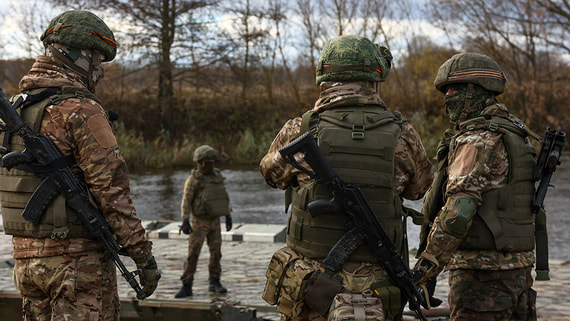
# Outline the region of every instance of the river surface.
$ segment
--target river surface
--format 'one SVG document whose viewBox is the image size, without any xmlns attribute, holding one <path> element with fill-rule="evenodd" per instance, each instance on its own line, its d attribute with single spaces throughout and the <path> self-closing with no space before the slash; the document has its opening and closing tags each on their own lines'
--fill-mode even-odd
<svg viewBox="0 0 570 321">
<path fill-rule="evenodd" d="M 226 179 L 226 185 L 230 199 L 232 210 L 233 223 L 286 224 L 287 220 L 284 204 L 284 191 L 277 189 L 270 188 L 259 173 L 255 165 L 247 168 L 223 169 L 222 173 Z M 189 170 L 162 170 L 158 171 L 139 173 L 131 173 L 131 193 L 139 217 L 144 220 L 180 220 L 180 205 L 185 181 L 189 175 Z M 549 259 L 570 260 L 570 157 L 566 156 L 561 159 L 562 163 L 555 172 L 551 181 L 553 188 L 549 188 L 545 202 L 548 217 Z M 419 235 L 419 228 L 411 223 L 410 218 L 407 225 L 410 249 L 417 247 Z M 420 211 L 423 201 L 406 201 L 405 205 Z"/>
</svg>

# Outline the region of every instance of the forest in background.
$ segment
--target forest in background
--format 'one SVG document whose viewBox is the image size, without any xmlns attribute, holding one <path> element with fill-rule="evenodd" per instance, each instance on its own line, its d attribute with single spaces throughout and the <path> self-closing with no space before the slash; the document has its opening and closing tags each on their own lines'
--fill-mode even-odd
<svg viewBox="0 0 570 321">
<path fill-rule="evenodd" d="M 194 148 L 202 144 L 209 144 L 221 150 L 226 163 L 255 165 L 265 153 L 274 137 L 287 119 L 298 116 L 312 107 L 319 94 L 315 81 L 315 66 L 322 47 L 328 39 L 344 34 L 359 34 L 390 48 L 394 56 L 394 65 L 386 82 L 380 84 L 380 94 L 391 110 L 399 110 L 418 130 L 429 154 L 433 157 L 441 134 L 449 124 L 444 113 L 443 97 L 432 84 L 440 64 L 457 52 L 479 52 L 489 55 L 500 64 L 508 79 L 505 93 L 498 97 L 535 132 L 542 136 L 547 127 L 568 131 L 570 123 L 569 111 L 570 97 L 570 48 L 567 40 L 570 12 L 569 0 L 516 0 L 494 1 L 464 0 L 388 1 L 374 0 L 280 0 L 192 1 L 172 0 L 150 1 L 108 1 L 54 0 L 62 11 L 73 8 L 93 10 L 106 21 L 121 19 L 120 28 L 108 22 L 120 44 L 118 58 L 105 65 L 105 75 L 95 91 L 105 107 L 119 113 L 115 128 L 120 146 L 132 170 L 190 166 Z M 32 64 L 34 55 L 41 54 L 39 35 L 51 17 L 42 17 L 42 1 L 32 1 L 31 5 L 13 8 L 15 16 L 20 11 L 26 19 L 28 38 L 20 43 L 23 58 L 0 60 L 0 85 L 7 95 L 16 94 L 18 82 Z"/>
</svg>

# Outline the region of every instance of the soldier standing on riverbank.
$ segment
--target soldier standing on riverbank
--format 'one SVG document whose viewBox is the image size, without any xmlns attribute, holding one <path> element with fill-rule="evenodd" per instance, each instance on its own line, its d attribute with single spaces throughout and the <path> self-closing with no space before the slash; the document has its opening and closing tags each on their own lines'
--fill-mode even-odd
<svg viewBox="0 0 570 321">
<path fill-rule="evenodd" d="M 203 145 L 195 149 L 193 161 L 197 163 L 197 167 L 192 170 L 185 184 L 181 207 L 181 215 L 183 222 L 181 229 L 185 234 L 189 234 L 188 247 L 188 256 L 184 265 L 184 272 L 181 278 L 183 287 L 175 294 L 175 298 L 183 298 L 192 295 L 192 286 L 199 256 L 204 240 L 207 240 L 210 253 L 210 260 L 208 265 L 209 273 L 209 292 L 226 293 L 227 289 L 220 284 L 221 271 L 221 237 L 220 216 L 226 216 L 226 231 L 231 230 L 232 226 L 231 210 L 229 204 L 229 197 L 225 187 L 224 180 L 220 170 L 214 167 L 219 154 L 217 150 L 207 145 Z M 190 215 L 192 220 L 190 224 Z"/>
<path fill-rule="evenodd" d="M 38 56 L 28 74 L 21 79 L 19 85 L 24 101 L 21 111 L 23 120 L 35 132 L 47 136 L 64 156 L 49 164 L 27 164 L 41 167 L 0 168 L 0 198 L 3 223 L 6 234 L 13 235 L 14 282 L 22 298 L 24 320 L 118 320 L 120 307 L 115 265 L 109 254 L 80 218 L 80 213 L 56 190 L 55 197 L 46 200 L 45 196 L 51 194 L 49 181 L 42 181 L 41 176 L 69 166 L 80 182 L 89 188 L 89 200 L 98 207 L 109 226 L 110 231 L 124 250 L 136 263 L 145 295 L 150 296 L 156 288 L 160 277 L 152 251 L 152 242 L 146 239 L 145 232 L 131 199 L 127 167 L 105 112 L 94 93 L 96 84 L 103 75 L 102 62 L 114 60 L 117 45 L 112 32 L 100 18 L 88 11 L 67 11 L 55 17 L 41 36 L 45 49 L 45 55 Z M 24 145 L 21 137 L 13 133 L 2 131 L 3 151 L 22 151 Z M 38 223 L 24 219 L 22 212 L 38 218 Z"/>
<path fill-rule="evenodd" d="M 435 87 L 444 94 L 445 109 L 454 128 L 447 131 L 438 148 L 439 169 L 430 192 L 426 196 L 424 211 L 428 217 L 435 218 L 427 240 L 427 246 L 420 256 L 414 270 L 417 276 L 422 276 L 416 284 L 421 285 L 439 273 L 446 267 L 449 271 L 449 298 L 451 320 L 536 320 L 536 293 L 531 287 L 533 283 L 531 272 L 534 261 L 534 216 L 532 209 L 535 191 L 533 175 L 536 153 L 529 141 L 529 135 L 523 122 L 510 113 L 506 106 L 494 98 L 504 92 L 506 79 L 499 65 L 491 57 L 474 53 L 456 54 L 441 65 L 434 83 Z"/>
<path fill-rule="evenodd" d="M 287 230 L 287 247 L 275 252 L 267 272 L 267 281 L 263 297 L 269 304 L 276 304 L 282 320 L 324 320 L 334 318 L 329 308 L 334 297 L 341 301 L 340 291 L 356 294 L 371 292 L 381 293 L 383 308 L 375 307 L 375 320 L 400 319 L 403 307 L 398 288 L 391 284 L 382 267 L 366 245 L 359 246 L 344 264 L 342 270 L 331 275 L 329 290 L 319 286 L 313 288 L 326 300 L 309 300 L 305 295 L 310 276 L 327 274 L 323 261 L 333 246 L 348 230 L 349 214 L 330 211 L 313 218 L 306 207 L 311 201 L 332 198 L 331 189 L 323 183 L 319 183 L 286 162 L 278 151 L 310 129 L 318 137 L 320 146 L 335 172 L 346 182 L 359 185 L 385 229 L 403 257 L 408 257 L 404 229 L 405 223 L 401 197 L 413 200 L 421 198 L 432 182 L 432 167 L 419 136 L 410 123 L 402 119 L 400 113 L 391 113 L 379 95 L 379 83 L 385 81 L 390 70 L 392 57 L 389 49 L 373 44 L 369 39 L 357 36 L 341 36 L 326 43 L 319 61 L 316 80 L 321 90 L 320 96 L 313 109 L 299 117 L 287 121 L 274 140 L 259 167 L 261 173 L 271 186 L 287 190 L 286 206 L 292 205 Z M 303 167 L 308 165 L 300 159 Z"/>
</svg>

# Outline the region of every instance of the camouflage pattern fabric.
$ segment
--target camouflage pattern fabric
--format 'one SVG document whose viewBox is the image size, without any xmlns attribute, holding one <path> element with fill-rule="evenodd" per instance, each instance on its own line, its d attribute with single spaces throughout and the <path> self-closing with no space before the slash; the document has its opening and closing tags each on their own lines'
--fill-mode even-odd
<svg viewBox="0 0 570 321">
<path fill-rule="evenodd" d="M 123 246 L 130 256 L 134 259 L 146 257 L 151 250 L 153 244 L 146 239 L 144 229 L 138 217 L 131 198 L 127 167 L 123 156 L 118 146 L 112 129 L 101 105 L 91 99 L 78 99 L 74 98 L 65 100 L 56 105 L 48 106 L 45 110 L 40 132 L 51 138 L 63 155 L 75 155 L 76 163 L 72 168 L 76 174 L 83 176 L 118 242 Z M 66 70 L 52 57 L 39 56 L 28 74 L 21 79 L 19 86 L 21 91 L 37 88 L 72 86 L 85 87 L 76 74 Z M 32 247 L 35 243 L 34 239 L 17 238 L 13 239 L 15 244 L 26 244 L 26 248 Z M 36 257 L 47 256 L 41 252 L 50 250 L 42 247 L 37 249 Z M 70 247 L 70 251 L 77 250 Z"/>
<path fill-rule="evenodd" d="M 65 255 L 39 258 L 17 259 L 14 268 L 14 282 L 23 299 L 23 308 L 24 320 L 44 320 L 113 321 L 119 319 L 119 308 L 120 304 L 117 289 L 116 270 L 113 261 L 106 257 L 101 250 Z"/>
<path fill-rule="evenodd" d="M 331 306 L 327 321 L 381 321 L 385 320 L 380 299 L 360 294 L 354 294 L 342 293 L 336 295 Z"/>
<path fill-rule="evenodd" d="M 536 320 L 536 292 L 531 288 L 532 284 L 531 267 L 527 267 L 509 270 L 480 270 L 460 269 L 450 271 L 449 282 L 450 288 L 449 301 L 451 310 L 450 315 L 450 320 L 479 320 L 483 321 L 502 320 Z"/>
<path fill-rule="evenodd" d="M 192 216 L 191 223 L 193 231 L 190 233 L 188 241 L 188 256 L 184 265 L 184 271 L 180 279 L 184 282 L 192 282 L 197 267 L 198 259 L 205 239 L 207 240 L 210 256 L 208 267 L 209 271 L 209 278 L 220 278 L 221 274 L 221 242 L 222 244 L 220 221 L 219 217 L 200 217 Z"/>
<path fill-rule="evenodd" d="M 396 165 L 394 177 L 394 186 L 396 193 L 407 199 L 414 200 L 422 197 L 429 186 L 433 178 L 432 164 L 428 158 L 423 145 L 419 136 L 411 124 L 405 123 L 399 140 L 396 145 L 395 160 Z M 267 153 L 261 161 L 259 167 L 261 174 L 281 189 L 285 189 L 296 179 L 300 185 L 308 184 L 311 180 L 309 176 L 285 163 L 278 150 L 300 136 L 301 116 L 287 121 L 273 141 Z M 376 92 L 372 88 L 372 83 L 362 82 L 347 83 L 335 82 L 323 82 L 321 86 L 322 90 L 321 95 L 312 110 L 324 110 L 336 107 L 349 106 L 356 104 L 378 104 L 387 108 Z M 302 166 L 309 167 L 303 159 L 297 159 Z"/>
<path fill-rule="evenodd" d="M 405 198 L 414 200 L 422 197 L 429 187 L 433 178 L 432 164 L 428 158 L 418 133 L 414 129 L 410 123 L 404 123 L 401 135 L 396 144 L 394 178 L 394 186 L 395 192 Z M 309 176 L 287 164 L 280 155 L 279 149 L 300 136 L 301 116 L 287 121 L 275 138 L 267 153 L 261 161 L 259 167 L 260 172 L 266 180 L 271 181 L 277 187 L 281 189 L 287 189 L 292 183 L 297 182 L 302 185 L 312 182 Z M 337 107 L 354 106 L 369 104 L 376 104 L 386 108 L 385 104 L 374 89 L 374 83 L 364 82 L 353 82 L 347 83 L 327 81 L 321 83 L 321 95 L 312 110 L 325 110 Z M 347 262 L 339 273 L 343 280 L 343 285 L 353 292 L 358 293 L 370 288 L 373 283 L 384 281 L 389 279 L 379 264 L 352 262 Z M 298 316 L 290 317 L 282 313 L 281 320 L 326 320 L 320 315 L 305 306 Z M 319 270 L 324 271 L 323 263 L 319 260 L 303 257 L 308 266 L 316 266 Z M 309 167 L 303 159 L 297 159 L 302 166 Z"/>
<path fill-rule="evenodd" d="M 455 304 L 462 305 L 466 303 L 459 300 L 467 288 L 474 289 L 480 292 L 473 292 L 471 300 L 471 309 L 478 305 L 477 316 L 472 315 L 464 320 L 482 320 L 481 310 L 486 311 L 501 320 L 509 319 L 500 317 L 503 312 L 488 304 L 495 299 L 499 301 L 504 294 L 498 294 L 498 298 L 492 297 L 495 293 L 486 288 L 486 280 L 474 276 L 468 281 L 462 280 L 470 269 L 482 274 L 495 275 L 498 282 L 502 282 L 502 291 L 522 294 L 525 290 L 531 291 L 532 279 L 529 273 L 514 279 L 500 280 L 500 271 L 525 271 L 533 265 L 535 260 L 533 251 L 513 252 L 503 252 L 491 250 L 457 250 L 462 239 L 452 235 L 444 223 L 457 217 L 455 199 L 468 198 L 475 199 L 480 207 L 484 192 L 505 186 L 507 182 L 509 165 L 507 152 L 501 134 L 487 130 L 474 130 L 463 133 L 452 142 L 449 154 L 449 175 L 445 190 L 446 204 L 441 210 L 433 225 L 428 237 L 427 247 L 416 264 L 416 268 L 426 265 L 426 261 L 436 263 L 436 267 L 429 270 L 420 283 L 438 274 L 445 268 L 451 271 L 449 302 L 452 309 L 462 309 Z M 481 114 L 508 115 L 508 109 L 502 104 L 495 104 L 484 109 Z M 512 304 L 517 306 L 519 298 L 514 297 Z M 471 226 L 472 220 L 467 223 L 467 230 Z M 534 306 L 534 302 L 529 301 L 528 306 Z"/>
<path fill-rule="evenodd" d="M 428 245 L 422 257 L 427 258 L 431 256 L 437 259 L 439 266 L 429 274 L 436 275 L 446 266 L 449 270 L 461 268 L 494 270 L 520 268 L 534 265 L 534 255 L 532 251 L 508 253 L 493 251 L 474 251 L 464 250 L 456 251 L 461 239 L 451 235 L 443 221 L 452 220 L 457 216 L 454 200 L 462 198 L 475 198 L 480 206 L 482 200 L 481 195 L 486 191 L 504 186 L 507 182 L 508 168 L 508 157 L 504 144 L 501 139 L 502 135 L 498 133 L 485 130 L 476 130 L 467 132 L 457 137 L 450 152 L 449 164 L 449 175 L 445 190 L 448 201 L 436 219 L 428 238 Z M 495 104 L 483 110 L 482 114 L 508 115 L 508 110 L 503 104 Z M 421 259 L 415 266 L 422 264 Z"/>
<path fill-rule="evenodd" d="M 312 310 L 301 302 L 296 302 L 289 303 L 290 301 L 297 299 L 302 299 L 302 293 L 298 293 L 299 290 L 305 289 L 309 271 L 306 270 L 309 268 L 323 272 L 326 270 L 322 260 L 313 259 L 301 255 L 290 248 L 285 248 L 286 252 L 294 253 L 295 261 L 285 270 L 285 277 L 289 285 L 283 280 L 284 287 L 288 289 L 285 295 L 289 304 L 296 309 L 293 314 L 291 311 L 286 311 L 286 307 L 278 307 L 278 311 L 281 312 L 281 321 L 326 320 L 327 316 L 323 316 Z M 380 264 L 353 262 L 346 262 L 341 271 L 333 274 L 333 278 L 342 278 L 342 283 L 347 291 L 353 293 L 361 293 L 366 290 L 370 289 L 371 285 L 380 282 L 386 283 L 390 279 Z M 303 273 L 294 274 L 295 267 L 302 267 Z M 280 274 L 272 271 L 268 271 L 268 275 L 272 274 Z M 384 319 L 389 321 L 393 319 Z"/>
<path fill-rule="evenodd" d="M 80 79 L 85 85 L 89 85 L 91 83 L 95 85 L 104 76 L 104 69 L 101 63 L 105 57 L 103 54 L 89 49 L 82 49 L 70 48 L 64 45 L 55 43 L 52 47 L 66 54 L 65 57 L 69 58 L 74 64 L 85 72 Z M 46 48 L 46 55 L 56 57 L 51 51 L 50 48 Z M 92 71 L 89 75 L 89 73 L 92 67 Z M 94 90 L 94 87 L 88 89 Z"/>
<path fill-rule="evenodd" d="M 119 307 L 114 262 L 104 260 L 102 253 L 93 251 L 102 246 L 87 238 L 61 239 L 57 240 L 13 237 L 14 256 L 17 260 L 16 284 L 23 298 L 25 320 L 50 319 L 42 316 L 51 314 L 50 300 L 54 309 L 52 320 L 117 320 Z M 152 243 L 146 239 L 144 230 L 130 197 L 128 170 L 107 117 L 101 105 L 90 99 L 71 98 L 47 107 L 44 112 L 40 132 L 48 136 L 64 155 L 75 155 L 76 163 L 72 168 L 75 174 L 82 177 L 90 188 L 93 197 L 119 243 L 132 259 L 146 258 L 152 249 Z M 28 73 L 18 84 L 21 91 L 39 88 L 71 86 L 86 88 L 79 75 L 64 69 L 61 62 L 51 57 L 39 56 Z"/>
</svg>

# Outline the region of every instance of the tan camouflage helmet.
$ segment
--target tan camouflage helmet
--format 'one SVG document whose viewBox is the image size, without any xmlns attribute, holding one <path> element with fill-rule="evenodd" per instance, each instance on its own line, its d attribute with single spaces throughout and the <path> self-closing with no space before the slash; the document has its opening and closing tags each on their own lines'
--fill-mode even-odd
<svg viewBox="0 0 570 321">
<path fill-rule="evenodd" d="M 110 61 L 114 59 L 116 55 L 117 47 L 113 32 L 107 26 L 104 21 L 92 13 L 87 11 L 71 10 L 73 11 L 67 11 L 53 18 L 47 28 L 39 38 L 45 45 L 57 43 L 75 48 L 84 49 L 91 49 L 99 52 L 105 55 L 105 61 Z"/>
<path fill-rule="evenodd" d="M 435 79 L 434 84 L 437 89 L 445 94 L 445 85 L 456 83 L 474 83 L 498 95 L 504 92 L 505 88 L 506 78 L 499 65 L 490 57 L 482 54 L 474 53 L 462 53 L 453 56 L 441 65 Z"/>
<path fill-rule="evenodd" d="M 381 82 L 385 81 L 388 76 L 391 66 L 392 56 L 389 49 L 375 44 L 365 37 L 350 35 L 345 35 L 330 40 L 324 47 L 318 62 L 316 81 L 317 85 L 324 81 L 360 81 Z"/>
<path fill-rule="evenodd" d="M 212 159 L 217 160 L 217 159 L 219 155 L 219 151 L 216 149 L 208 145 L 201 145 L 195 149 L 193 159 L 194 162 L 199 162 L 203 160 L 208 158 Z"/>
</svg>

